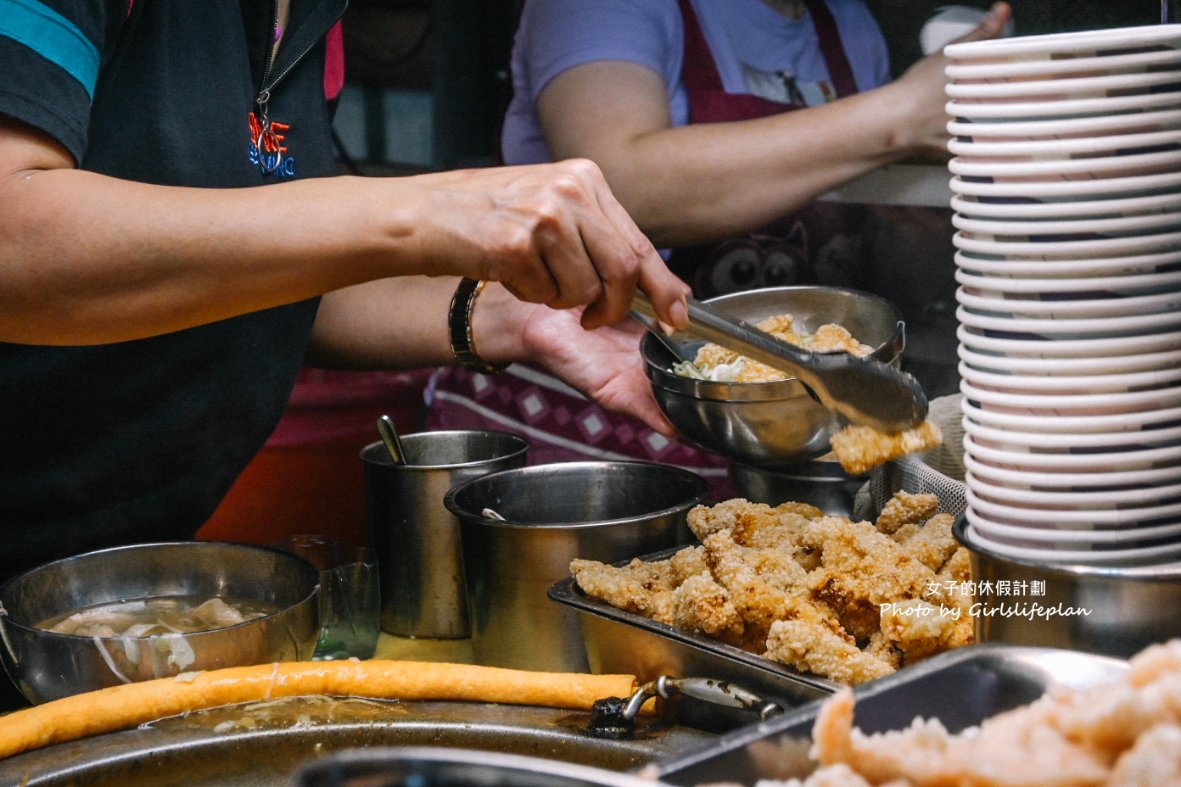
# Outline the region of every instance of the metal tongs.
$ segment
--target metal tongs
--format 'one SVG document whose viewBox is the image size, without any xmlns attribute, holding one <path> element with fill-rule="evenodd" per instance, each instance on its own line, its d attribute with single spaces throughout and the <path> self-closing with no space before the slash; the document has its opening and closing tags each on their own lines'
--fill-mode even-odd
<svg viewBox="0 0 1181 787">
<path fill-rule="evenodd" d="M 627 698 L 611 698 L 596 701 L 592 709 L 591 731 L 598 736 L 620 738 L 629 736 L 634 727 L 636 718 L 647 701 L 657 697 L 667 700 L 679 695 L 726 708 L 753 711 L 762 722 L 783 713 L 784 707 L 732 682 L 709 678 L 689 677 L 676 678 L 663 675 L 640 686 Z"/>
<path fill-rule="evenodd" d="M 860 358 L 844 352 L 813 353 L 782 341 L 746 323 L 719 314 L 706 305 L 690 297 L 687 302 L 689 323 L 684 331 L 792 375 L 801 381 L 826 408 L 843 416 L 850 422 L 867 425 L 885 433 L 896 433 L 918 426 L 925 419 L 928 409 L 927 397 L 918 381 L 910 374 L 871 358 Z M 682 360 L 691 360 L 664 329 L 646 295 L 637 290 L 632 303 L 632 315 L 652 332 Z"/>
</svg>

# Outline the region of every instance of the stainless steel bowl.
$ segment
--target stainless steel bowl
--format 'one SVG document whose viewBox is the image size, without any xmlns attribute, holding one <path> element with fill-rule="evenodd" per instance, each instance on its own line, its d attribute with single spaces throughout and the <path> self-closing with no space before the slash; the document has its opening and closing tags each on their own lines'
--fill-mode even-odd
<svg viewBox="0 0 1181 787">
<path fill-rule="evenodd" d="M 779 465 L 801 463 L 829 451 L 829 433 L 842 423 L 815 399 L 797 379 L 757 383 L 729 383 L 693 379 L 675 374 L 671 368 L 676 359 L 654 336 L 643 338 L 641 348 L 650 382 L 659 405 L 681 434 L 701 447 L 750 465 Z M 851 289 L 811 286 L 796 286 L 741 292 L 706 301 L 718 313 L 753 324 L 777 314 L 792 313 L 797 330 L 811 332 L 827 323 L 836 323 L 848 329 L 859 341 L 874 348 L 871 357 L 893 365 L 899 363 L 905 341 L 902 315 L 894 305 L 879 296 Z"/>
<path fill-rule="evenodd" d="M 198 670 L 311 658 L 319 631 L 318 611 L 319 571 L 306 560 L 287 553 L 256 546 L 214 542 L 175 542 L 126 546 L 92 552 L 47 564 L 10 579 L 0 590 L 0 657 L 8 674 L 27 699 L 35 704 L 90 690 Z M 37 627 L 38 623 L 99 604 L 160 596 L 218 597 L 265 603 L 280 611 L 233 626 L 193 633 L 102 638 L 61 634 Z"/>
<path fill-rule="evenodd" d="M 1022 645 L 1058 647 L 1124 658 L 1130 657 L 1150 644 L 1181 636 L 1181 564 L 1125 567 L 1106 567 L 1087 565 L 1053 565 L 1001 556 L 974 542 L 962 515 L 953 526 L 953 535 L 970 551 L 977 641 Z"/>
<path fill-rule="evenodd" d="M 869 481 L 870 475 L 849 475 L 830 454 L 807 462 L 779 467 L 749 465 L 737 462 L 731 464 L 731 475 L 739 495 L 750 501 L 775 506 L 787 502 L 801 502 L 811 504 L 833 516 L 853 517 L 856 494 Z"/>
<path fill-rule="evenodd" d="M 444 505 L 459 519 L 472 627 L 472 647 L 477 663 L 518 669 L 581 672 L 589 668 L 576 613 L 549 601 L 548 590 L 556 581 L 569 576 L 569 564 L 576 557 L 610 563 L 692 541 L 685 519 L 687 511 L 706 497 L 707 484 L 700 476 L 679 468 L 638 461 L 591 461 L 539 465 L 500 471 L 455 486 L 445 495 Z M 486 508 L 498 513 L 501 521 L 485 515 Z"/>
</svg>

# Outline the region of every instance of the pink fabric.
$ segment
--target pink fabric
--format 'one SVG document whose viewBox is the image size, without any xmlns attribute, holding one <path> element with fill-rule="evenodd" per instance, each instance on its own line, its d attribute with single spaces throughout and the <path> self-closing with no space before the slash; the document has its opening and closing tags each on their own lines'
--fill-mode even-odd
<svg viewBox="0 0 1181 787">
<path fill-rule="evenodd" d="M 267 443 L 268 447 L 294 447 L 328 442 L 342 438 L 372 436 L 373 441 L 377 439 L 376 422 L 378 416 L 388 413 L 400 429 L 416 429 L 422 419 L 424 387 L 431 373 L 430 369 L 393 372 L 351 372 L 316 369 L 304 369 L 300 374 L 286 411 Z"/>
<path fill-rule="evenodd" d="M 345 66 L 342 27 L 341 21 L 337 21 L 327 34 L 324 79 L 324 91 L 326 99 L 333 100 L 337 98 L 343 89 L 345 78 Z"/>
</svg>

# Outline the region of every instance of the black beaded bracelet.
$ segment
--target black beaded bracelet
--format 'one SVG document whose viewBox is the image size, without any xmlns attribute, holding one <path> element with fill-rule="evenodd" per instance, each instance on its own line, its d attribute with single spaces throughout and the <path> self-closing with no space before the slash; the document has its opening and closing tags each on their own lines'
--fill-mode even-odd
<svg viewBox="0 0 1181 787">
<path fill-rule="evenodd" d="M 484 361 L 477 353 L 474 343 L 471 319 L 475 301 L 485 286 L 485 282 L 463 277 L 457 287 L 450 304 L 448 318 L 450 343 L 453 354 L 457 363 L 485 374 L 491 374 L 501 371 L 507 367 L 508 363 L 494 364 Z"/>
</svg>

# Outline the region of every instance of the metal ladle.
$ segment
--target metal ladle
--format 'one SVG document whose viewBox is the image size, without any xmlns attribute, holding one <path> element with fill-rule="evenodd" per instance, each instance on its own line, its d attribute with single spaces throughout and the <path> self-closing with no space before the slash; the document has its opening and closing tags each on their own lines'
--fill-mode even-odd
<svg viewBox="0 0 1181 787">
<path fill-rule="evenodd" d="M 377 428 L 380 435 L 394 464 L 399 465 L 406 464 L 405 455 L 395 427 L 389 415 L 381 415 L 377 420 Z"/>
<path fill-rule="evenodd" d="M 885 433 L 897 433 L 917 426 L 925 419 L 928 409 L 927 397 L 918 381 L 911 375 L 874 359 L 857 357 L 845 352 L 813 353 L 787 343 L 742 321 L 723 316 L 697 300 L 689 298 L 687 303 L 689 323 L 684 331 L 792 375 L 805 385 L 826 408 L 843 416 L 850 422 L 867 425 Z M 676 340 L 665 333 L 647 296 L 637 290 L 632 303 L 632 314 L 681 360 L 692 360 Z"/>
</svg>

